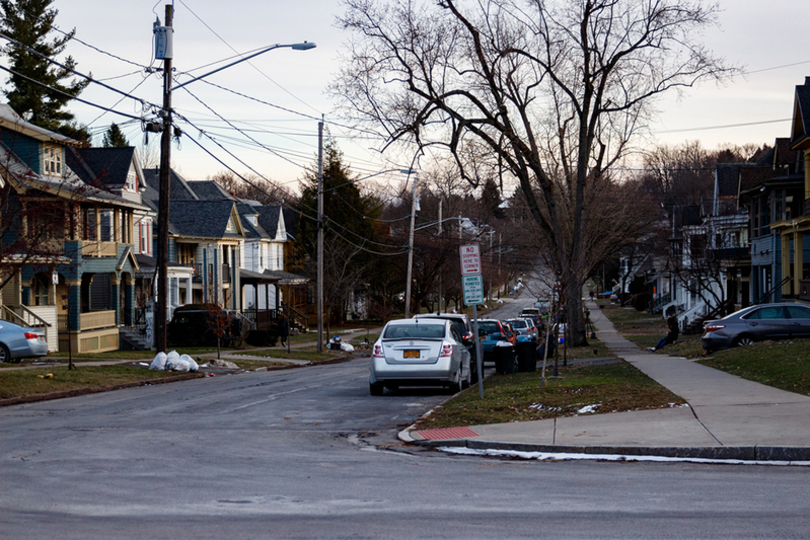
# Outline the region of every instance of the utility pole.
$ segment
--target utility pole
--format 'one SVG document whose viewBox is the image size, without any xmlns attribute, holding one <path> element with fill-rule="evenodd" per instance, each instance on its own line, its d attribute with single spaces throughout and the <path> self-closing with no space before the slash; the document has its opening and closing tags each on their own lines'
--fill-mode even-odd
<svg viewBox="0 0 810 540">
<path fill-rule="evenodd" d="M 179 130 L 175 133 L 172 127 L 172 107 L 173 11 L 173 4 L 166 4 L 165 9 L 165 27 L 159 27 L 159 21 L 155 23 L 154 31 L 156 35 L 155 43 L 156 59 L 164 59 L 163 109 L 159 112 L 162 117 L 162 124 L 147 124 L 147 132 L 162 132 L 160 152 L 158 226 L 157 254 L 157 297 L 155 319 L 155 350 L 165 352 L 167 348 L 166 336 L 168 304 L 168 252 L 170 192 L 171 136 L 175 134 L 179 136 Z M 282 48 L 304 51 L 315 48 L 317 44 L 305 41 L 301 43 L 285 44 L 278 44 L 267 47 L 178 85 L 176 89 L 275 49 Z"/>
<path fill-rule="evenodd" d="M 323 283 L 324 263 L 323 258 L 324 224 L 323 179 L 323 120 L 318 123 L 318 184 L 317 195 L 318 199 L 317 232 L 317 307 L 318 333 L 317 352 L 323 352 L 323 318 L 324 290 Z"/>
<path fill-rule="evenodd" d="M 168 301 L 168 238 L 170 191 L 170 158 L 172 127 L 171 99 L 172 83 L 172 58 L 171 47 L 167 47 L 168 51 L 164 57 L 163 90 L 163 122 L 161 140 L 161 150 L 159 176 L 158 240 L 157 251 L 158 296 L 155 317 L 155 342 L 156 350 L 165 352 L 167 348 L 166 337 Z M 173 19 L 173 5 L 167 4 L 165 8 L 166 39 L 171 42 L 171 38 Z"/>
<path fill-rule="evenodd" d="M 416 206 L 417 186 L 418 174 L 414 174 L 412 193 L 412 205 L 410 221 L 409 247 L 407 273 L 405 307 L 405 319 L 410 318 L 411 289 L 413 258 L 414 236 L 415 218 Z"/>
<path fill-rule="evenodd" d="M 438 290 L 438 313 L 442 313 L 442 270 L 440 265 L 439 271 Z M 441 243 L 442 227 L 442 200 L 439 196 L 438 217 L 438 233 L 439 240 Z"/>
</svg>

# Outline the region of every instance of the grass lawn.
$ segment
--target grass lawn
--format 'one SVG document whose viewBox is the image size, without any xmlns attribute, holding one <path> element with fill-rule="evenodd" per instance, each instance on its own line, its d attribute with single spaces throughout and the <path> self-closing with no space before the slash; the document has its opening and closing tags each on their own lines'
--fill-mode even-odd
<svg viewBox="0 0 810 540">
<path fill-rule="evenodd" d="M 767 341 L 744 347 L 739 347 L 715 352 L 709 357 L 699 360 L 702 364 L 757 382 L 785 390 L 805 395 L 810 395 L 810 356 L 807 352 L 810 340 L 793 340 L 791 341 Z"/>
<path fill-rule="evenodd" d="M 267 368 L 271 370 L 291 367 L 294 364 L 280 360 L 278 361 L 269 359 L 267 360 L 239 359 L 235 359 L 231 356 L 227 360 L 234 363 L 240 368 L 246 370 L 255 370 L 259 368 Z"/>
<path fill-rule="evenodd" d="M 534 420 L 573 415 L 662 408 L 684 403 L 682 399 L 667 390 L 629 364 L 623 362 L 609 365 L 578 365 L 561 368 L 559 379 L 547 378 L 547 386 L 541 386 L 540 372 L 488 377 L 484 383 L 484 400 L 480 399 L 477 384 L 473 386 L 434 410 L 433 414 L 418 421 L 418 429 L 428 429 L 457 426 Z M 578 412 L 589 406 L 588 412 Z"/>
<path fill-rule="evenodd" d="M 68 370 L 66 366 L 54 366 L 32 369 L 0 371 L 0 399 L 73 390 L 86 387 L 93 388 L 101 388 L 128 383 L 152 380 L 179 376 L 178 372 L 151 371 L 143 367 L 127 366 L 123 365 L 95 366 L 83 365 L 73 370 Z M 47 374 L 52 374 L 54 378 L 38 378 Z"/>
<path fill-rule="evenodd" d="M 276 359 L 283 362 L 285 359 L 302 360 L 307 360 L 311 362 L 316 363 L 334 359 L 345 355 L 338 352 L 326 351 L 319 353 L 314 348 L 292 349 L 288 353 L 286 349 L 269 349 L 250 351 L 241 351 L 233 356 L 242 356 L 240 355 L 266 357 L 269 359 Z"/>
<path fill-rule="evenodd" d="M 659 315 L 655 315 L 645 312 L 640 312 L 629 306 L 622 307 L 617 304 L 612 304 L 608 302 L 598 302 L 597 304 L 605 307 L 601 309 L 601 313 L 609 318 L 615 325 L 631 323 L 660 323 L 666 331 L 666 321 Z M 592 313 L 591 317 L 598 317 L 599 313 Z"/>
</svg>

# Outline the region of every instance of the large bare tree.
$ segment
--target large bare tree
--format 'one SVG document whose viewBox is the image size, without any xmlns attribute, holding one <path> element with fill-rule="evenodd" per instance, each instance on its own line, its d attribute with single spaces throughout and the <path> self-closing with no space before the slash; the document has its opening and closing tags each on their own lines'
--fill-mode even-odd
<svg viewBox="0 0 810 540">
<path fill-rule="evenodd" d="M 624 158 L 635 135 L 650 117 L 652 104 L 660 94 L 730 73 L 698 41 L 701 29 L 714 23 L 718 6 L 692 0 L 344 0 L 347 10 L 340 23 L 355 34 L 346 65 L 332 88 L 359 117 L 384 129 L 388 143 L 404 142 L 443 149 L 452 154 L 464 178 L 475 187 L 491 172 L 517 181 L 532 216 L 545 235 L 553 257 L 551 268 L 561 283 L 574 342 L 585 342 L 581 290 L 599 247 L 600 237 L 585 238 L 597 201 L 589 197 L 589 187 Z"/>
</svg>

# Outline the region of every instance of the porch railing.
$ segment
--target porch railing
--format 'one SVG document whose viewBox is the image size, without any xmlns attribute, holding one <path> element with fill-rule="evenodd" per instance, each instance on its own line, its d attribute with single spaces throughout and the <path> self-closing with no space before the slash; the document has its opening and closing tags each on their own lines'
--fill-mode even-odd
<svg viewBox="0 0 810 540">
<path fill-rule="evenodd" d="M 115 310 L 109 311 L 102 311 L 83 313 L 80 314 L 80 330 L 82 331 L 100 328 L 112 327 L 115 326 Z"/>
<path fill-rule="evenodd" d="M 118 254 L 118 245 L 116 242 L 102 241 L 82 241 L 82 255 L 85 257 L 116 257 Z"/>
</svg>

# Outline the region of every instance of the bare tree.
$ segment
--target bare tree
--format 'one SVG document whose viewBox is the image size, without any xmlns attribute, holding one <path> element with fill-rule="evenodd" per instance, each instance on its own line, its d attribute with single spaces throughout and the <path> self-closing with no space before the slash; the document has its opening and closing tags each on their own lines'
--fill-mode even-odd
<svg viewBox="0 0 810 540">
<path fill-rule="evenodd" d="M 635 134 L 644 127 L 656 96 L 709 78 L 718 78 L 729 73 L 696 39 L 701 29 L 715 21 L 717 5 L 705 6 L 701 0 L 486 0 L 477 1 L 345 0 L 347 11 L 340 24 L 360 36 L 349 50 L 349 61 L 332 88 L 359 117 L 383 128 L 390 142 L 405 141 L 442 148 L 452 155 L 463 177 L 476 188 L 487 170 L 517 180 L 532 216 L 547 239 L 553 272 L 561 279 L 574 343 L 585 342 L 581 291 L 600 245 L 585 234 L 595 209 L 587 191 L 626 155 Z"/>
</svg>

